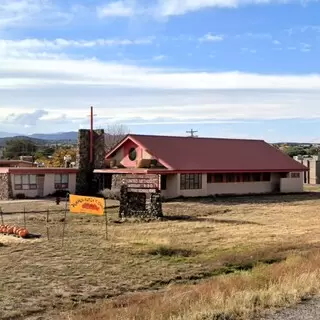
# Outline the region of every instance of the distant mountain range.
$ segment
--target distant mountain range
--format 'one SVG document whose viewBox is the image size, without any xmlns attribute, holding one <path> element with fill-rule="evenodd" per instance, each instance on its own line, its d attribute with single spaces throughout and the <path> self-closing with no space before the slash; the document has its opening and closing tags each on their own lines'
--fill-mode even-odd
<svg viewBox="0 0 320 320">
<path fill-rule="evenodd" d="M 77 140 L 78 136 L 78 132 L 70 131 L 72 132 L 64 132 L 48 134 L 40 134 L 24 135 L 12 133 L 2 132 L 0 132 L 0 146 L 4 146 L 5 145 L 7 140 L 14 139 L 29 139 L 33 141 L 35 143 L 41 145 L 41 144 L 52 143 L 75 143 Z"/>
<path fill-rule="evenodd" d="M 0 132 L 0 138 L 2 138 L 21 137 L 22 136 L 32 138 L 46 140 L 53 140 L 51 141 L 58 140 L 77 140 L 78 134 L 79 133 L 75 131 L 71 131 L 69 132 L 63 132 L 46 134 L 38 133 L 40 134 L 23 135 L 16 133 Z"/>
</svg>

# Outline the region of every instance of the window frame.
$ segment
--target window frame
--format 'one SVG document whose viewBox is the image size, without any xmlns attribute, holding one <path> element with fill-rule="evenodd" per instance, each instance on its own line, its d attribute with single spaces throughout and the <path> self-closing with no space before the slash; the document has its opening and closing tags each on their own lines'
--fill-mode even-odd
<svg viewBox="0 0 320 320">
<path fill-rule="evenodd" d="M 38 189 L 37 180 L 37 175 L 33 174 L 14 174 L 14 190 L 36 190 Z"/>
<path fill-rule="evenodd" d="M 261 182 L 262 180 L 262 174 L 258 172 L 253 172 L 251 175 L 251 182 Z"/>
<path fill-rule="evenodd" d="M 200 173 L 187 173 L 185 174 L 180 174 L 180 190 L 201 190 L 202 188 L 202 174 Z"/>
<path fill-rule="evenodd" d="M 234 183 L 236 182 L 236 178 L 234 173 L 226 173 L 224 177 L 225 183 Z"/>
<path fill-rule="evenodd" d="M 61 190 L 70 188 L 69 187 L 69 174 L 61 173 L 56 173 L 54 177 L 54 188 L 57 190 Z M 67 177 L 68 178 L 64 181 L 63 177 Z M 56 178 L 59 177 L 59 179 Z"/>
<path fill-rule="evenodd" d="M 129 149 L 128 157 L 130 161 L 135 161 L 137 158 L 137 151 L 135 147 L 133 147 Z"/>
<path fill-rule="evenodd" d="M 162 175 L 161 173 L 160 178 L 160 187 L 162 191 L 167 190 L 167 175 Z"/>
<path fill-rule="evenodd" d="M 270 182 L 271 180 L 271 173 L 269 172 L 263 172 L 261 177 L 261 181 L 264 182 Z"/>
<path fill-rule="evenodd" d="M 301 176 L 300 172 L 291 172 L 290 177 L 293 178 L 298 178 L 296 179 L 301 178 Z"/>
<path fill-rule="evenodd" d="M 207 183 L 223 183 L 224 181 L 224 174 L 222 173 L 208 173 L 207 176 Z M 218 177 L 220 178 L 217 178 Z"/>
</svg>

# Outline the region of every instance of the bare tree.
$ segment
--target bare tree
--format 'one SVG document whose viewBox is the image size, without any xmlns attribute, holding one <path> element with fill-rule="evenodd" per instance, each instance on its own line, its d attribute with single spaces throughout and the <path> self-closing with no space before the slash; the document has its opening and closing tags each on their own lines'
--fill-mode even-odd
<svg viewBox="0 0 320 320">
<path fill-rule="evenodd" d="M 120 124 L 111 124 L 113 125 L 108 125 L 106 129 L 105 130 L 105 146 L 106 152 L 108 152 L 116 145 L 128 134 L 129 134 L 129 128 L 124 125 Z"/>
</svg>

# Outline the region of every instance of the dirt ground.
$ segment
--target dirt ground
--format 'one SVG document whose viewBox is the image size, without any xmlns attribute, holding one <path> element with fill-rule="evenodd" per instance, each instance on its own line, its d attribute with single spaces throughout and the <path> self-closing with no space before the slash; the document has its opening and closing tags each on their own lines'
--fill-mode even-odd
<svg viewBox="0 0 320 320">
<path fill-rule="evenodd" d="M 269 261 L 282 258 L 293 252 L 304 252 L 320 246 L 319 192 L 305 195 L 249 197 L 216 200 L 178 201 L 163 204 L 165 219 L 147 222 L 129 221 L 121 222 L 117 221 L 117 209 L 114 202 L 109 204 L 108 215 L 108 240 L 105 239 L 105 218 L 86 215 L 67 214 L 64 245 L 62 248 L 62 240 L 64 213 L 64 202 L 59 205 L 49 201 L 0 203 L 6 224 L 26 225 L 30 232 L 43 235 L 40 239 L 23 240 L 0 235 L 0 309 L 0 319 L 50 319 L 56 315 L 62 320 L 61 312 L 77 309 L 113 296 L 135 291 L 160 289 L 172 282 L 194 282 L 220 273 L 229 272 L 240 267 L 245 267 L 258 261 Z M 46 210 L 50 210 L 50 222 L 46 222 L 47 213 L 29 213 L 33 210 Z M 25 222 L 23 214 L 5 214 L 11 211 L 23 211 L 27 212 Z M 49 240 L 46 234 L 49 229 Z"/>
</svg>

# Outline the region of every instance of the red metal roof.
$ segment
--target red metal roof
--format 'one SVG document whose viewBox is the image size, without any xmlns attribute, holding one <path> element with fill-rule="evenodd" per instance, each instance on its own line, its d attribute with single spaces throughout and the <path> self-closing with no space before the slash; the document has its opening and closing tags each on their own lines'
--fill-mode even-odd
<svg viewBox="0 0 320 320">
<path fill-rule="evenodd" d="M 145 135 L 141 135 L 129 134 L 113 151 L 118 148 L 129 138 L 147 150 L 171 170 L 186 171 L 231 172 L 259 171 L 270 172 L 293 171 L 305 171 L 309 169 L 271 145 L 262 140 L 233 139 L 213 138 L 203 138 Z"/>
<path fill-rule="evenodd" d="M 50 167 L 11 167 L 7 168 L 10 173 L 17 174 L 70 174 L 74 173 L 75 174 L 79 172 L 78 168 Z"/>
</svg>

